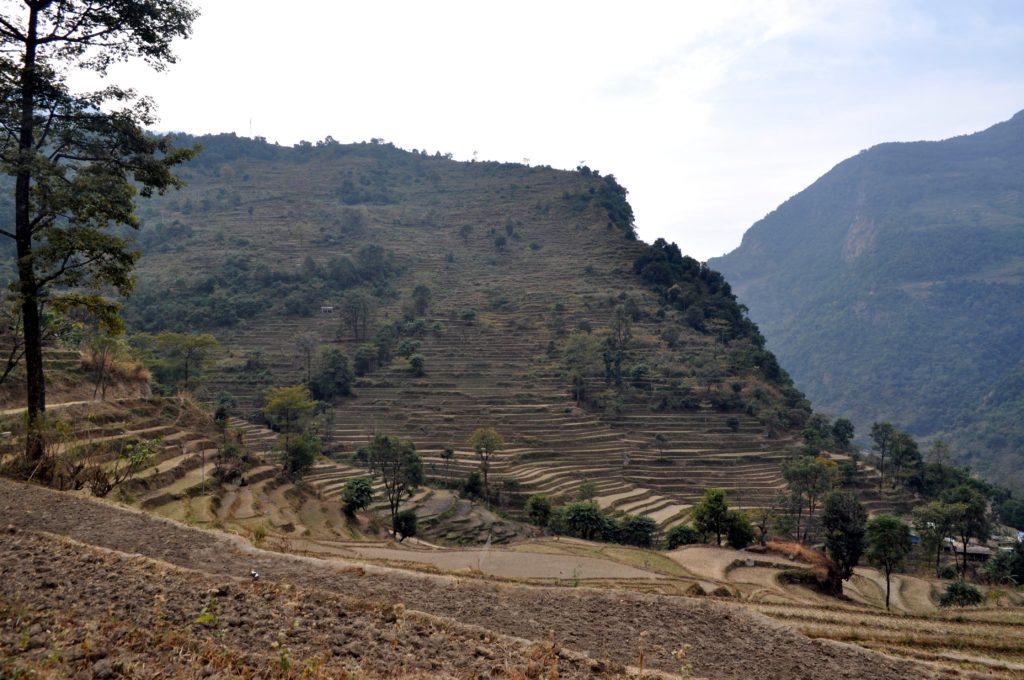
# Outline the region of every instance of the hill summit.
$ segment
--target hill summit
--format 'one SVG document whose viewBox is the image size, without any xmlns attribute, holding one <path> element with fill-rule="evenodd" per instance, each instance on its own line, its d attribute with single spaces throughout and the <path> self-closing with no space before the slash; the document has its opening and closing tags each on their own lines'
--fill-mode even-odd
<svg viewBox="0 0 1024 680">
<path fill-rule="evenodd" d="M 851 418 L 863 427 L 875 420 L 890 420 L 919 436 L 949 437 L 961 460 L 992 476 L 1023 483 L 1024 413 L 1024 114 L 980 132 L 936 142 L 890 143 L 878 145 L 846 160 L 750 228 L 735 251 L 710 263 L 726 275 L 782 362 L 819 408 Z"/>
<path fill-rule="evenodd" d="M 652 517 L 665 527 L 680 522 L 703 489 L 722 486 L 743 506 L 767 503 L 783 486 L 779 463 L 791 453 L 790 431 L 806 422 L 810 407 L 775 360 L 722 277 L 663 241 L 650 246 L 636 240 L 626 192 L 612 177 L 584 167 L 571 171 L 489 162 L 456 162 L 440 154 L 403 151 L 380 142 L 346 145 L 331 142 L 287 148 L 228 135 L 179 139 L 205 148 L 186 173 L 185 190 L 145 204 L 138 292 L 129 302 L 128 321 L 134 330 L 209 330 L 223 347 L 201 388 L 204 399 L 235 402 L 239 411 L 257 414 L 267 386 L 307 382 L 313 347 L 339 349 L 355 369 L 356 378 L 338 391 L 328 445 L 337 460 L 317 467 L 308 480 L 324 494 L 339 493 L 343 480 L 360 473 L 347 462 L 378 431 L 413 441 L 427 463 L 427 477 L 452 484 L 480 466 L 468 436 L 478 427 L 495 428 L 507 443 L 488 468 L 513 497 L 539 491 L 572 498 L 583 484 L 602 507 Z"/>
</svg>

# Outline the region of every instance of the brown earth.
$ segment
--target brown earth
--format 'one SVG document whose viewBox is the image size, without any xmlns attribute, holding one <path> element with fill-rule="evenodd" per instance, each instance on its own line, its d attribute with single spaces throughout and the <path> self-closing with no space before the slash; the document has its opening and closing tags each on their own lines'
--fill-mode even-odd
<svg viewBox="0 0 1024 680">
<path fill-rule="evenodd" d="M 74 564 L 74 554 L 87 550 L 43 550 L 46 542 L 34 537 L 19 537 L 30 546 L 29 555 L 18 557 L 6 547 L 2 559 L 5 600 L 48 582 L 59 584 L 53 598 L 66 586 L 72 589 L 61 608 L 41 608 L 49 617 L 61 616 L 90 578 L 104 579 L 93 591 L 93 598 L 140 598 L 159 583 L 151 574 L 178 574 L 169 578 L 196 579 L 188 588 L 167 587 L 160 592 L 181 622 L 199 617 L 210 585 L 247 577 L 251 568 L 262 573 L 260 588 L 270 589 L 276 598 L 285 598 L 286 586 L 297 587 L 292 614 L 311 630 L 337 625 L 324 603 L 342 595 L 383 606 L 401 603 L 408 609 L 490 630 L 500 645 L 509 644 L 500 635 L 535 641 L 553 639 L 561 646 L 610 661 L 609 668 L 638 662 L 642 644 L 647 667 L 676 673 L 680 666 L 672 652 L 691 645 L 687 659 L 696 675 L 718 678 L 855 678 L 900 679 L 935 676 L 933 668 L 846 645 L 813 640 L 742 608 L 693 599 L 600 590 L 514 586 L 370 567 L 355 569 L 352 563 L 297 557 L 254 549 L 236 537 L 196 529 L 109 504 L 0 479 L 0 518 L 17 529 L 50 532 L 92 545 L 158 560 L 203 574 L 183 576 L 168 567 L 117 557 L 129 574 L 111 584 L 107 565 Z M 240 646 L 249 634 L 269 644 L 282 629 L 283 619 L 261 614 L 253 598 L 245 595 L 256 630 L 235 634 Z M 444 656 L 434 659 L 430 649 L 417 652 L 420 664 L 430 659 L 466 676 L 478 670 L 471 660 Z M 305 652 L 324 655 L 330 650 L 312 635 L 294 644 Z M 139 607 L 125 609 L 132 630 L 150 631 Z M 57 572 L 56 576 L 26 573 L 24 560 Z M 384 672 L 382 659 L 372 651 L 364 660 L 375 671 Z M 528 656 L 527 648 L 519 646 L 516 659 L 519 664 Z M 200 637 L 192 637 L 189 644 L 200 645 Z M 19 646 L 7 638 L 7 649 Z M 16 632 L 8 624 L 4 636 Z M 241 594 L 253 592 L 239 585 Z M 409 670 L 426 670 L 421 664 Z"/>
</svg>

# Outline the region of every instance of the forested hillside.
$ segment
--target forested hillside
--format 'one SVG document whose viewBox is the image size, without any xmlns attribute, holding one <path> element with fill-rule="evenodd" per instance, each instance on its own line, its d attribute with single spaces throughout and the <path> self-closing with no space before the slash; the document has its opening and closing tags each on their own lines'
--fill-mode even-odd
<svg viewBox="0 0 1024 680">
<path fill-rule="evenodd" d="M 709 263 L 724 273 L 768 339 L 768 345 L 819 409 L 852 418 L 862 428 L 875 420 L 890 420 L 916 435 L 948 437 L 960 459 L 996 479 L 1024 482 L 1024 221 L 1024 112 L 985 131 L 938 142 L 893 143 L 876 146 L 843 162 L 750 228 L 738 249 Z"/>
<path fill-rule="evenodd" d="M 383 143 L 298 145 L 292 149 L 232 136 L 180 137 L 180 145 L 199 143 L 204 150 L 185 172 L 185 189 L 143 204 L 137 291 L 127 303 L 126 316 L 137 343 L 161 331 L 210 332 L 220 344 L 189 386 L 207 401 L 227 403 L 240 415 L 259 415 L 268 386 L 310 383 L 319 399 L 335 402 L 327 449 L 346 462 L 379 431 L 409 439 L 424 456 L 428 477 L 445 484 L 462 479 L 481 465 L 467 438 L 478 427 L 494 427 L 506 442 L 486 469 L 512 496 L 540 492 L 571 498 L 583 481 L 601 507 L 650 515 L 665 526 L 682 520 L 690 504 L 710 485 L 730 489 L 738 503 L 749 506 L 769 501 L 784 485 L 779 467 L 792 451 L 792 433 L 806 423 L 810 407 L 775 360 L 722 277 L 663 241 L 650 246 L 636 240 L 626 192 L 612 177 L 584 167 L 569 172 L 515 164 L 454 162 L 440 154 L 404 151 Z M 322 470 L 310 480 L 328 495 L 358 471 L 340 463 Z M 181 386 L 181 376 L 165 375 L 155 362 L 156 380 Z"/>
</svg>

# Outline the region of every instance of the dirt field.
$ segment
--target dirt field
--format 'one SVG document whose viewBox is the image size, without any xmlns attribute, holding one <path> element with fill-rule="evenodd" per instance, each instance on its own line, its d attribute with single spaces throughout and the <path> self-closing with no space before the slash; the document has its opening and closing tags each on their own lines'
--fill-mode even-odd
<svg viewBox="0 0 1024 680">
<path fill-rule="evenodd" d="M 290 556 L 256 550 L 236 538 L 198 530 L 138 512 L 0 479 L 0 511 L 6 522 L 21 530 L 49 531 L 92 545 L 140 555 L 199 572 L 201 585 L 161 590 L 160 596 L 173 601 L 178 622 L 201 617 L 209 584 L 244 579 L 252 568 L 262 573 L 260 588 L 297 587 L 293 616 L 311 631 L 327 615 L 314 598 L 351 597 L 383 607 L 401 603 L 408 609 L 487 629 L 495 635 L 538 641 L 552 639 L 565 648 L 608 660 L 609 668 L 638 662 L 643 647 L 646 667 L 672 672 L 680 670 L 673 652 L 690 644 L 688 659 L 695 675 L 718 678 L 870 678 L 902 680 L 938 675 L 928 666 L 888 657 L 854 647 L 809 638 L 741 608 L 706 601 L 606 590 L 512 586 L 451 577 L 439 577 L 377 568 L 353 569 L 351 564 Z M 48 561 L 35 538 L 20 538 L 33 545 L 24 557 L 3 557 L 4 571 L 24 572 L 31 563 L 34 569 L 57 569 L 57 578 L 34 572 L 37 583 L 57 582 L 56 592 L 33 597 L 56 598 L 65 582 L 84 581 L 86 571 L 105 581 L 92 589 L 92 606 L 143 597 L 144 590 L 122 592 L 119 580 L 111 587 L 105 565 L 64 565 Z M 250 619 L 261 639 L 273 641 L 283 623 L 267 611 Z M 136 565 L 140 577 L 124 576 L 139 589 L 157 586 L 158 580 L 140 576 L 159 572 L 151 563 L 136 559 L 122 562 Z M 148 630 L 148 620 L 134 617 L 141 607 L 118 608 L 131 630 Z M 4 654 L 19 650 L 25 633 L 7 623 Z M 467 660 L 449 660 L 452 671 L 472 676 L 476 668 Z M 4 590 L 6 607 L 17 607 L 12 597 L 26 594 L 16 586 Z M 43 649 L 52 651 L 65 642 L 43 640 Z M 186 645 L 202 649 L 201 637 L 191 636 Z M 48 616 L 61 616 L 56 606 L 45 610 Z"/>
</svg>

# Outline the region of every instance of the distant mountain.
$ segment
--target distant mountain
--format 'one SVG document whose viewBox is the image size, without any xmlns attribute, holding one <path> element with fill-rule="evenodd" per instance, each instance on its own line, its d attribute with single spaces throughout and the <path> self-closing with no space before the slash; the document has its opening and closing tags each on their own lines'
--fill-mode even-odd
<svg viewBox="0 0 1024 680">
<path fill-rule="evenodd" d="M 768 345 L 819 409 L 854 418 L 862 435 L 873 420 L 888 419 L 919 436 L 943 435 L 951 441 L 959 459 L 1002 481 L 1024 482 L 1024 118 L 1024 112 L 979 133 L 939 141 L 881 144 L 846 160 L 750 228 L 736 250 L 709 263 L 724 274 L 768 340 Z"/>
</svg>

